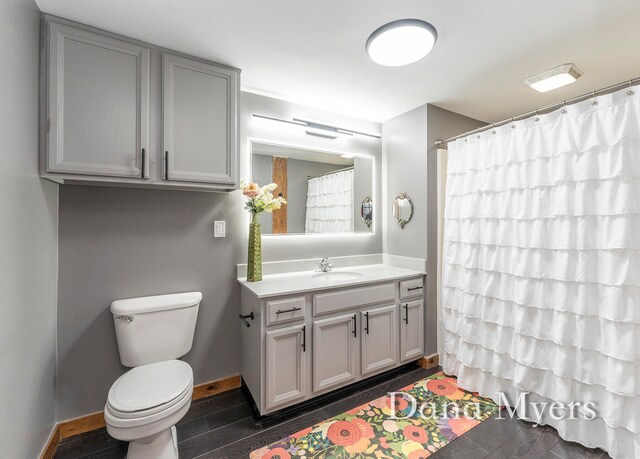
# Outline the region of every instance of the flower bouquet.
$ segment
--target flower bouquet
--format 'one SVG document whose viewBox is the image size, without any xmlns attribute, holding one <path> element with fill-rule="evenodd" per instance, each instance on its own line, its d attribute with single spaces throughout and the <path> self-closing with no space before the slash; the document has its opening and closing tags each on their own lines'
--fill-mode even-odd
<svg viewBox="0 0 640 459">
<path fill-rule="evenodd" d="M 286 200 L 280 196 L 274 196 L 273 191 L 277 188 L 277 184 L 273 183 L 261 187 L 256 183 L 250 182 L 246 184 L 242 183 L 241 188 L 243 194 L 247 199 L 245 203 L 245 209 L 251 213 L 252 217 L 250 225 L 248 254 L 247 281 L 254 282 L 262 280 L 261 235 L 259 219 L 259 215 L 264 212 L 272 212 L 281 209 L 282 205 L 286 204 Z"/>
</svg>

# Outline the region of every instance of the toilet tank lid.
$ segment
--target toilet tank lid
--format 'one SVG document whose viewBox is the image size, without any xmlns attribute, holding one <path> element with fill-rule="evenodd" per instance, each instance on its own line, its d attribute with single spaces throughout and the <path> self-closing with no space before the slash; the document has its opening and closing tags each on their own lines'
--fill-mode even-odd
<svg viewBox="0 0 640 459">
<path fill-rule="evenodd" d="M 202 296 L 201 292 L 188 292 L 184 293 L 170 294 L 117 300 L 112 302 L 110 310 L 114 314 L 138 314 L 161 311 L 163 310 L 183 308 L 195 306 L 202 300 Z"/>
</svg>

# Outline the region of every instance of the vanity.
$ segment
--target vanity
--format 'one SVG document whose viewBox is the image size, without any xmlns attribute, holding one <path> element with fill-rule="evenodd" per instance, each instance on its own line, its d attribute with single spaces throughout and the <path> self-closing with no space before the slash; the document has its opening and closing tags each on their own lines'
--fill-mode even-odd
<svg viewBox="0 0 640 459">
<path fill-rule="evenodd" d="M 266 275 L 261 282 L 248 282 L 241 277 L 241 317 L 243 321 L 241 334 L 242 378 L 261 415 L 270 414 L 419 359 L 424 355 L 424 272 L 385 264 L 373 264 L 322 272 L 306 271 Z"/>
</svg>

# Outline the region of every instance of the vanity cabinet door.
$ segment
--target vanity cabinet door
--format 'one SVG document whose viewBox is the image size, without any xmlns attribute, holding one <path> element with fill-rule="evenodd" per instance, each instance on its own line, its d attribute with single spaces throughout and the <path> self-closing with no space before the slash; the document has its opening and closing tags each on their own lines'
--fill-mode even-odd
<svg viewBox="0 0 640 459">
<path fill-rule="evenodd" d="M 306 396 L 307 348 L 307 331 L 305 325 L 298 325 L 280 329 L 267 331 L 265 339 L 266 343 L 266 409 L 270 410 L 281 405 L 288 405 L 295 401 L 302 399 Z"/>
<path fill-rule="evenodd" d="M 361 331 L 361 356 L 362 376 L 380 372 L 393 367 L 397 364 L 398 360 L 397 339 L 397 305 L 391 305 L 364 310 L 360 313 Z"/>
<path fill-rule="evenodd" d="M 357 374 L 357 350 L 358 344 L 357 315 L 354 313 L 326 319 L 313 321 L 313 389 L 316 393 L 337 386 L 341 386 L 356 378 Z"/>
<path fill-rule="evenodd" d="M 238 137 L 238 101 L 239 71 L 173 55 L 164 52 L 163 57 L 163 114 L 164 180 L 223 184 L 235 186 L 236 182 Z"/>
<path fill-rule="evenodd" d="M 148 139 L 149 83 L 149 49 L 131 43 L 55 22 L 48 22 L 47 37 L 48 46 L 46 120 L 44 125 L 46 136 L 46 171 L 55 173 L 134 178 L 146 178 L 148 174 Z"/>
<path fill-rule="evenodd" d="M 400 338 L 400 357 L 402 362 L 418 359 L 424 355 L 424 314 L 423 299 L 415 301 L 401 303 Z"/>
</svg>

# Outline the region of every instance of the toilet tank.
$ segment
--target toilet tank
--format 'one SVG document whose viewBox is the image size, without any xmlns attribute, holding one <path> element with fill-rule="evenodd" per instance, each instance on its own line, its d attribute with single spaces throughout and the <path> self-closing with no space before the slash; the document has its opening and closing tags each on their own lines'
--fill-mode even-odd
<svg viewBox="0 0 640 459">
<path fill-rule="evenodd" d="M 181 293 L 117 300 L 111 304 L 111 311 L 113 315 L 121 363 L 128 367 L 134 367 L 166 360 L 176 359 L 181 357 L 191 350 L 198 311 L 202 296 L 200 292 Z"/>
</svg>

